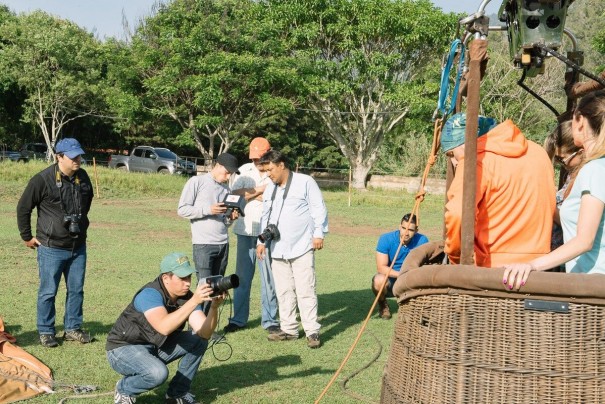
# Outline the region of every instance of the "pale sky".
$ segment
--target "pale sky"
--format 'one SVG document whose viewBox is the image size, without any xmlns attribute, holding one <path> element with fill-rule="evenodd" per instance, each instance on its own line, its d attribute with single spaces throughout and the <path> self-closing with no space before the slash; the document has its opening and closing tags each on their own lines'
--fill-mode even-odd
<svg viewBox="0 0 605 404">
<path fill-rule="evenodd" d="M 114 37 L 124 40 L 123 17 L 124 15 L 132 29 L 139 18 L 149 15 L 153 5 L 157 0 L 0 0 L 0 4 L 5 4 L 13 11 L 17 13 L 34 11 L 38 8 L 49 13 L 74 22 L 80 26 L 94 33 L 101 39 L 108 37 Z M 432 1 L 446 12 L 457 12 L 470 14 L 476 12 L 482 2 L 478 0 L 434 0 Z M 491 0 L 486 9 L 487 14 L 497 13 L 503 0 Z M 500 24 L 497 20 L 491 24 Z M 170 0 L 160 0 L 165 2 Z"/>
</svg>

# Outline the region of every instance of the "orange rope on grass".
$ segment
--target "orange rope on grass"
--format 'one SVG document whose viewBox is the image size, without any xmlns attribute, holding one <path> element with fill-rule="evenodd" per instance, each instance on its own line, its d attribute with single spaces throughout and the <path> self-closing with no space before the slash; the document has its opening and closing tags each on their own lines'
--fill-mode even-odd
<svg viewBox="0 0 605 404">
<path fill-rule="evenodd" d="M 419 190 L 416 194 L 414 207 L 410 218 L 407 223 L 408 229 L 411 222 L 412 217 L 416 215 L 418 227 L 420 221 L 419 216 L 419 205 L 424 201 L 424 197 L 426 193 L 425 186 L 430 169 L 436 161 L 440 143 L 441 133 L 445 117 L 435 121 L 432 147 L 431 148 L 431 153 L 427 161 L 420 184 Z M 345 357 L 337 370 L 317 399 L 314 404 L 318 404 L 330 388 L 350 358 L 362 335 L 366 328 L 380 296 L 379 292 L 375 298 L 354 341 Z M 383 290 L 388 282 L 389 277 L 386 275 L 379 290 Z M 394 256 L 397 257 L 402 246 L 401 241 Z M 389 268 L 391 271 L 395 261 L 394 259 Z"/>
</svg>

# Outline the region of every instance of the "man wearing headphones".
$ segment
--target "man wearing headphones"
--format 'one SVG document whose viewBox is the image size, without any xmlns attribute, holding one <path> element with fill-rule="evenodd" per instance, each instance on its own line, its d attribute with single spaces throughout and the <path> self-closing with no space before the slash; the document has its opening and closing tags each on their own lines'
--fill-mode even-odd
<svg viewBox="0 0 605 404">
<path fill-rule="evenodd" d="M 41 345 L 51 348 L 59 345 L 56 338 L 55 321 L 55 300 L 61 278 L 65 278 L 67 292 L 64 319 L 64 340 L 91 343 L 91 336 L 82 330 L 83 314 L 83 292 L 86 267 L 86 246 L 87 230 L 89 226 L 88 214 L 93 197 L 92 184 L 86 171 L 80 168 L 81 155 L 85 153 L 78 141 L 73 138 L 64 138 L 57 143 L 55 149 L 57 162 L 37 174 L 30 180 L 17 205 L 17 221 L 21 237 L 28 248 L 37 249 L 40 282 L 37 303 L 37 327 Z M 32 236 L 31 221 L 31 213 L 35 207 L 37 212 L 36 235 Z"/>
</svg>

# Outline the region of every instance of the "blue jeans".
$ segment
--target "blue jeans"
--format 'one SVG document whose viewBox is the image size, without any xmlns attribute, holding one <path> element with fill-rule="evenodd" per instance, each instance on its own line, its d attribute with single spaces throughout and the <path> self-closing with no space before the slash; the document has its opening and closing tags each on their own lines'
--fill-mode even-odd
<svg viewBox="0 0 605 404">
<path fill-rule="evenodd" d="M 117 348 L 106 352 L 107 358 L 111 367 L 117 372 L 124 376 L 116 386 L 117 391 L 123 395 L 134 396 L 151 390 L 165 382 L 168 377 L 169 372 L 166 365 L 181 358 L 175 375 L 169 383 L 167 395 L 174 398 L 182 396 L 190 391 L 192 381 L 197 371 L 207 347 L 208 342 L 189 331 L 178 331 L 167 340 L 161 348 L 157 348 L 153 345 L 129 345 Z"/>
<path fill-rule="evenodd" d="M 256 249 L 257 237 L 249 236 L 237 235 L 237 247 L 236 270 L 240 282 L 239 287 L 234 290 L 234 316 L 228 321 L 240 326 L 244 326 L 248 323 L 249 314 L 251 285 L 254 276 L 256 260 Z M 266 329 L 271 326 L 278 326 L 277 313 L 277 298 L 275 292 L 275 288 L 269 259 L 268 257 L 264 260 L 258 260 L 259 271 L 261 278 L 261 326 Z"/>
<path fill-rule="evenodd" d="M 193 258 L 197 274 L 198 284 L 205 281 L 205 278 L 211 276 L 220 275 L 224 276 L 228 264 L 229 244 L 193 244 Z M 206 315 L 208 314 L 211 302 L 207 302 L 203 304 L 203 310 Z"/>
<path fill-rule="evenodd" d="M 50 334 L 55 335 L 55 320 L 56 314 L 55 299 L 62 276 L 64 276 L 66 285 L 66 298 L 64 320 L 64 331 L 70 331 L 80 329 L 83 321 L 83 311 L 84 285 L 87 256 L 85 244 L 73 250 L 69 250 L 47 247 L 40 245 L 37 249 L 37 256 L 40 282 L 37 303 L 37 329 L 40 334 Z"/>
</svg>

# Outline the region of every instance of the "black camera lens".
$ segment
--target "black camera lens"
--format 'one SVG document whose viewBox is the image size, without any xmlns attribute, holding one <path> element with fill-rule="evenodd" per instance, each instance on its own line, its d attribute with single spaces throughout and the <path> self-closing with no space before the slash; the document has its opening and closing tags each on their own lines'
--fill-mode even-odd
<svg viewBox="0 0 605 404">
<path fill-rule="evenodd" d="M 278 241 L 280 237 L 280 234 L 278 229 L 276 225 L 274 224 L 269 224 L 258 237 L 261 242 L 264 242 L 272 240 Z"/>
<path fill-rule="evenodd" d="M 70 222 L 68 230 L 70 234 L 71 237 L 78 237 L 78 236 L 80 232 L 79 224 L 76 222 L 72 222 L 74 221 Z"/>
<path fill-rule="evenodd" d="M 81 231 L 79 225 L 80 216 L 78 215 L 64 215 L 63 221 L 64 225 L 68 230 L 70 237 L 74 238 L 78 237 Z"/>
<path fill-rule="evenodd" d="M 223 277 L 224 276 L 213 276 L 205 279 L 206 281 L 213 291 L 211 297 L 217 296 L 230 289 L 239 287 L 239 277 L 233 273 L 232 275 Z"/>
</svg>

